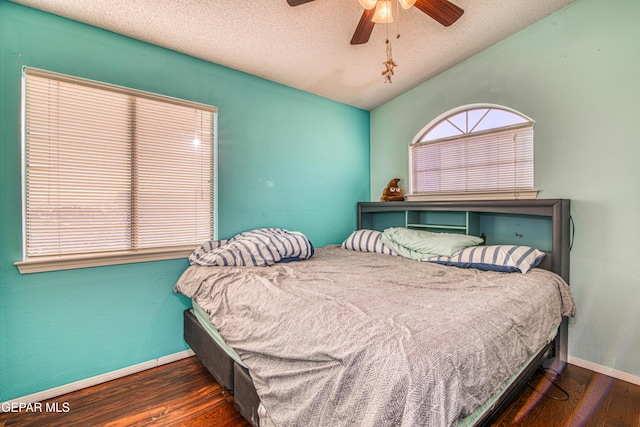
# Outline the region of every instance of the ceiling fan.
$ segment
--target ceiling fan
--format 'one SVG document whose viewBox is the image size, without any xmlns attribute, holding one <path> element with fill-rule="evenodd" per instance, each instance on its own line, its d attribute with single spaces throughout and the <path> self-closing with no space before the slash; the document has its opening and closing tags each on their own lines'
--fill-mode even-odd
<svg viewBox="0 0 640 427">
<path fill-rule="evenodd" d="M 414 6 L 444 26 L 449 26 L 458 20 L 465 11 L 447 0 L 415 0 Z M 352 45 L 364 44 L 368 41 L 375 25 L 372 20 L 376 11 L 376 5 L 383 0 L 369 0 L 364 2 L 372 4 L 370 9 L 365 9 L 357 26 L 351 41 Z M 288 4 L 293 7 L 309 2 L 314 0 L 287 0 Z M 411 1 L 407 1 L 402 7 L 409 8 Z M 410 4 L 406 7 L 405 4 Z"/>
</svg>

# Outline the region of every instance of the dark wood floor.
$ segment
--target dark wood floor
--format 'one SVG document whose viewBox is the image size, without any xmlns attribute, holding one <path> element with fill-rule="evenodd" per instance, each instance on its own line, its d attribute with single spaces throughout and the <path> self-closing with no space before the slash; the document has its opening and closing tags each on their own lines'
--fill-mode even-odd
<svg viewBox="0 0 640 427">
<path fill-rule="evenodd" d="M 218 385 L 195 357 L 186 359 L 65 395 L 42 403 L 42 407 L 32 406 L 34 412 L 0 413 L 0 427 L 19 426 L 198 426 L 243 427 L 250 426 L 233 407 L 233 398 Z M 511 426 L 515 425 L 535 427 L 584 426 L 595 427 L 599 426 L 640 427 L 640 387 L 568 364 L 559 383 L 569 394 L 569 399 L 564 401 L 550 399 L 529 388 L 525 389 L 518 398 L 493 426 Z M 561 399 L 564 395 L 539 374 L 532 380 L 532 387 Z"/>
</svg>

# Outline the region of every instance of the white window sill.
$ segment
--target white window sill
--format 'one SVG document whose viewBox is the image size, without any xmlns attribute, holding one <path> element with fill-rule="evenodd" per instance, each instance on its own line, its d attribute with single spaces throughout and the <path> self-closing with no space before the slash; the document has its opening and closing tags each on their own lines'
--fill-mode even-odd
<svg viewBox="0 0 640 427">
<path fill-rule="evenodd" d="M 13 263 L 15 264 L 21 274 L 63 270 L 92 267 L 153 261 L 186 258 L 193 252 L 194 247 L 177 247 L 175 248 L 151 249 L 135 251 L 124 251 L 62 256 L 35 257 Z"/>
<path fill-rule="evenodd" d="M 452 201 L 485 200 L 507 200 L 530 199 L 536 199 L 539 191 L 534 189 L 530 190 L 503 191 L 483 192 L 459 192 L 443 193 L 426 193 L 405 195 L 406 200 L 411 201 Z"/>
</svg>

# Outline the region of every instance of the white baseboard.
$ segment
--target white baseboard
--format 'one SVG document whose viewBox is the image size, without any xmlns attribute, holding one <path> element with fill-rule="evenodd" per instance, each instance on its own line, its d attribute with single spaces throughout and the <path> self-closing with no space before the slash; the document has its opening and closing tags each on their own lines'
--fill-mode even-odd
<svg viewBox="0 0 640 427">
<path fill-rule="evenodd" d="M 127 367 L 60 386 L 7 401 L 2 403 L 26 403 L 24 404 L 39 402 L 50 399 L 75 391 L 96 385 L 119 378 L 176 361 L 193 356 L 194 352 L 189 349 L 152 360 Z M 2 408 L 8 405 L 0 405 L 0 413 L 3 412 Z"/>
<path fill-rule="evenodd" d="M 568 355 L 568 363 L 608 376 L 624 381 L 637 385 L 640 385 L 640 377 L 621 371 L 584 360 L 574 357 Z"/>
</svg>

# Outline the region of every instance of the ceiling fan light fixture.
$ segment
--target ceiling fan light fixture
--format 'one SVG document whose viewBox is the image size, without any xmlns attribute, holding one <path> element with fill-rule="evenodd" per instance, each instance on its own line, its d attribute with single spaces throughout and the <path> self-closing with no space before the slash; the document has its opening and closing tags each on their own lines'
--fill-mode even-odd
<svg viewBox="0 0 640 427">
<path fill-rule="evenodd" d="M 403 9 L 408 9 L 413 6 L 416 2 L 416 0 L 398 0 Z"/>
<path fill-rule="evenodd" d="M 359 0 L 360 5 L 365 9 L 368 10 L 370 10 L 377 6 L 376 5 L 378 1 L 379 0 Z"/>
<path fill-rule="evenodd" d="M 378 23 L 389 23 L 393 22 L 392 9 L 391 0 L 379 0 L 377 3 L 375 12 L 371 22 Z"/>
</svg>

